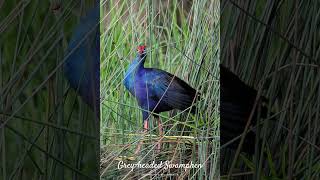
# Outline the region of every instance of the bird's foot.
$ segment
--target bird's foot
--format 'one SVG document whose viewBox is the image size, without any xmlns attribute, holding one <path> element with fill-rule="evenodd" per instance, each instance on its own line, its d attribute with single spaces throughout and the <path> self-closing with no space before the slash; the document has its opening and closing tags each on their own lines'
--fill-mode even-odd
<svg viewBox="0 0 320 180">
<path fill-rule="evenodd" d="M 142 133 L 142 137 L 139 141 L 136 149 L 134 154 L 136 155 L 140 154 L 140 151 L 143 144 L 143 140 L 145 136 L 147 133 L 148 129 L 144 129 L 141 133 Z"/>
<path fill-rule="evenodd" d="M 142 143 L 139 142 L 139 143 L 134 153 L 135 155 L 139 155 L 140 153 L 141 148 L 142 144 Z"/>
<path fill-rule="evenodd" d="M 160 137 L 156 145 L 156 153 L 157 153 L 159 154 L 161 150 L 163 135 L 163 128 L 160 117 L 157 118 L 158 124 L 159 135 Z"/>
<path fill-rule="evenodd" d="M 162 142 L 161 138 L 156 144 L 156 149 L 155 149 L 157 154 L 159 154 L 161 150 Z"/>
</svg>

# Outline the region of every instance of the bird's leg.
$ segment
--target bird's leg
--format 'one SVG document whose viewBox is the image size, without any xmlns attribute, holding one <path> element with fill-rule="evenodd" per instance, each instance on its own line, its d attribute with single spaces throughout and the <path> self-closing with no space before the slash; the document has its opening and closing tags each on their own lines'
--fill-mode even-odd
<svg viewBox="0 0 320 180">
<path fill-rule="evenodd" d="M 146 120 L 148 119 L 144 120 L 143 131 L 143 137 L 144 139 L 144 137 L 147 132 L 149 128 L 148 127 L 148 120 Z M 141 139 L 138 144 L 137 147 L 136 152 L 135 150 L 135 154 L 139 154 L 140 152 L 141 147 L 143 142 L 143 139 L 142 139 Z"/>
<path fill-rule="evenodd" d="M 163 135 L 163 128 L 160 117 L 157 117 L 158 127 L 160 139 L 159 140 L 157 143 L 157 145 L 156 149 L 157 153 L 160 153 L 162 141 Z"/>
<path fill-rule="evenodd" d="M 143 130 L 144 128 L 143 132 L 146 133 L 147 132 L 149 128 L 148 127 L 148 120 L 145 120 L 144 122 L 144 126 Z"/>
</svg>

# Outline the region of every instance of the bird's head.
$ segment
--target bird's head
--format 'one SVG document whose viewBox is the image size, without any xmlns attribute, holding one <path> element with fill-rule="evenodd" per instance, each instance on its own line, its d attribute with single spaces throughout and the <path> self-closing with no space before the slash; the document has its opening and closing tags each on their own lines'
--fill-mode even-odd
<svg viewBox="0 0 320 180">
<path fill-rule="evenodd" d="M 142 46 L 138 46 L 137 50 L 138 52 L 138 56 L 139 54 L 140 58 L 144 58 L 146 55 L 146 46 L 144 45 L 140 45 Z"/>
</svg>

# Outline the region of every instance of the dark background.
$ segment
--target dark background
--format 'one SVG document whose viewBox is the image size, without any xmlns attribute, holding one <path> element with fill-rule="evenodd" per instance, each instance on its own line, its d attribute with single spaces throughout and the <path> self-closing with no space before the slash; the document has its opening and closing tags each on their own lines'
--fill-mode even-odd
<svg viewBox="0 0 320 180">
<path fill-rule="evenodd" d="M 221 2 L 221 63 L 235 74 L 248 85 L 257 90 L 259 96 L 267 99 L 263 105 L 258 103 L 257 107 L 262 106 L 267 108 L 266 117 L 260 117 L 259 113 L 252 119 L 256 142 L 250 147 L 240 147 L 240 154 L 228 149 L 228 146 L 221 144 L 221 173 L 222 179 L 319 179 L 319 160 L 320 156 L 319 139 L 320 88 L 319 80 L 320 76 L 319 65 L 320 40 L 319 25 L 319 11 L 320 5 L 319 1 L 294 0 L 264 1 L 260 0 L 256 1 L 227 0 Z M 243 153 L 244 148 L 253 148 L 253 154 Z M 228 123 L 221 117 L 221 126 Z M 240 128 L 235 125 L 235 129 Z"/>
<path fill-rule="evenodd" d="M 46 180 L 53 179 L 99 179 L 99 122 L 97 118 L 67 82 L 62 67 L 65 60 L 66 51 L 74 29 L 86 12 L 94 6 L 94 1 L 63 1 L 55 0 L 49 1 L 34 0 L 30 1 L 1 1 L 0 6 L 0 179 L 42 179 Z M 97 18 L 96 24 L 100 24 Z"/>
</svg>

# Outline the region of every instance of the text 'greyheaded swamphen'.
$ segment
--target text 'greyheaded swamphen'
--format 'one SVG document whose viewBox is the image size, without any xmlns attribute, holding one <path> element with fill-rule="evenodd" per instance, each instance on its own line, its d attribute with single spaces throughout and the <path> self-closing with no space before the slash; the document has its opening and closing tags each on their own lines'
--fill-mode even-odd
<svg viewBox="0 0 320 180">
<path fill-rule="evenodd" d="M 145 68 L 144 65 L 146 58 L 146 46 L 138 46 L 138 53 L 135 59 L 131 63 L 125 75 L 124 84 L 126 88 L 136 99 L 141 109 L 142 109 L 144 134 L 146 133 L 149 127 L 148 123 L 151 115 L 152 115 L 157 119 L 160 136 L 163 136 L 163 129 L 160 117 L 157 114 L 175 109 L 182 110 L 186 110 L 187 113 L 189 108 L 190 113 L 194 113 L 195 109 L 192 105 L 196 102 L 198 94 L 197 91 L 185 82 L 174 75 L 162 70 L 154 68 Z M 161 137 L 160 140 L 157 144 L 157 149 L 159 153 L 161 146 Z M 139 153 L 141 145 L 141 140 L 137 149 L 135 153 Z"/>
</svg>

